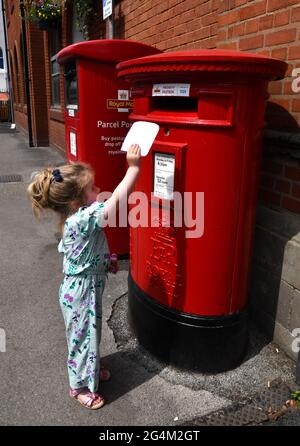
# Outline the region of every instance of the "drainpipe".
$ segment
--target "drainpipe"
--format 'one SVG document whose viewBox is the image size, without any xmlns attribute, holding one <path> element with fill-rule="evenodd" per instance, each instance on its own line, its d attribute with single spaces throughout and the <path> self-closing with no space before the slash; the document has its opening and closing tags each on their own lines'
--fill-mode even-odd
<svg viewBox="0 0 300 446">
<path fill-rule="evenodd" d="M 114 4 L 113 0 L 112 1 L 112 13 L 109 17 L 108 28 L 108 39 L 114 39 Z"/>
<path fill-rule="evenodd" d="M 31 108 L 30 87 L 29 70 L 28 66 L 27 49 L 26 27 L 25 18 L 24 1 L 20 0 L 20 8 L 22 27 L 22 48 L 23 56 L 24 70 L 25 86 L 25 90 L 27 106 L 28 132 L 29 142 L 29 147 L 34 147 L 32 132 L 32 119 Z"/>
<path fill-rule="evenodd" d="M 299 349 L 298 356 L 296 366 L 296 382 L 299 386 L 300 384 L 300 351 Z"/>
<path fill-rule="evenodd" d="M 14 122 L 14 118 L 13 99 L 13 94 L 11 82 L 10 67 L 10 62 L 8 44 L 7 33 L 6 16 L 5 9 L 4 0 L 2 0 L 2 11 L 3 23 L 4 33 L 5 47 L 6 63 L 7 73 L 7 77 L 9 92 L 10 115 L 11 124 L 12 123 Z"/>
</svg>

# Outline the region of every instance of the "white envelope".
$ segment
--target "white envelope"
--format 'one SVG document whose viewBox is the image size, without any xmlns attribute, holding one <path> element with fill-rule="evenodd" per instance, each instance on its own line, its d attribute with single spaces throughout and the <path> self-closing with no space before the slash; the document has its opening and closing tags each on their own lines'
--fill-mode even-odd
<svg viewBox="0 0 300 446">
<path fill-rule="evenodd" d="M 141 149 L 141 156 L 146 156 L 148 153 L 154 141 L 159 130 L 159 125 L 155 123 L 151 122 L 143 121 L 134 122 L 126 136 L 121 148 L 122 151 L 128 151 L 129 147 L 133 144 L 138 144 Z"/>
</svg>

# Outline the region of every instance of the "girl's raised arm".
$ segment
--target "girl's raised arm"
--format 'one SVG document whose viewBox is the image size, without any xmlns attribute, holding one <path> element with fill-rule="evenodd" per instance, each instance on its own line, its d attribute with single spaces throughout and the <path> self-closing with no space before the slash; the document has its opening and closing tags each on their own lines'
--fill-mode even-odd
<svg viewBox="0 0 300 446">
<path fill-rule="evenodd" d="M 124 201 L 132 191 L 140 170 L 140 162 L 141 150 L 138 144 L 134 144 L 128 149 L 127 156 L 128 168 L 126 173 L 123 179 L 119 184 L 114 191 L 112 195 L 109 199 L 105 201 L 104 206 L 105 218 L 109 219 L 110 214 L 114 215 L 119 203 Z"/>
</svg>

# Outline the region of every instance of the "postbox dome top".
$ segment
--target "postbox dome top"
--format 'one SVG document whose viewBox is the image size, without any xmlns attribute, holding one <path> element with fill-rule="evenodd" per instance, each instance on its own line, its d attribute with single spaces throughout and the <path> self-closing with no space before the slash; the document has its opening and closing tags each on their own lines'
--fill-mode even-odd
<svg viewBox="0 0 300 446">
<path fill-rule="evenodd" d="M 179 72 L 219 72 L 252 74 L 269 79 L 279 79 L 283 78 L 288 65 L 283 61 L 251 53 L 228 50 L 211 49 L 209 50 L 192 50 L 164 53 L 157 54 L 131 60 L 123 61 L 117 65 L 118 73 L 118 77 L 131 77 L 131 75 L 137 75 L 140 73 Z"/>
<path fill-rule="evenodd" d="M 130 40 L 114 39 L 116 40 L 93 40 L 76 43 L 68 46 L 64 48 L 58 53 L 57 58 L 58 63 L 63 64 L 72 60 L 81 59 L 88 59 L 100 62 L 106 62 L 117 63 L 126 60 L 150 55 L 160 53 L 160 50 L 142 43 Z"/>
</svg>

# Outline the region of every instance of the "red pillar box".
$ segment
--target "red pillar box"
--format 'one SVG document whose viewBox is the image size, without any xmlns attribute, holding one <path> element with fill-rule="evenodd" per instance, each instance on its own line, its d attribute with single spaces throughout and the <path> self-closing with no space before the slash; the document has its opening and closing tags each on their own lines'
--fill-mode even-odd
<svg viewBox="0 0 300 446">
<path fill-rule="evenodd" d="M 58 52 L 57 62 L 64 65 L 65 87 L 65 115 L 66 149 L 68 161 L 80 161 L 89 163 L 95 171 L 95 183 L 103 191 L 112 192 L 121 180 L 126 172 L 126 158 L 124 152 L 119 151 L 123 140 L 131 125 L 128 119 L 129 112 L 133 105 L 128 83 L 117 78 L 115 66 L 118 62 L 129 59 L 159 53 L 160 51 L 152 47 L 138 42 L 121 40 L 97 40 L 77 43 L 69 46 Z M 127 227 L 114 228 L 106 227 L 106 232 L 111 252 L 115 252 L 122 256 L 128 254 L 129 232 Z"/>
<path fill-rule="evenodd" d="M 247 328 L 246 307 L 249 271 L 257 197 L 259 168 L 261 153 L 261 130 L 264 124 L 264 115 L 268 81 L 283 77 L 286 69 L 284 62 L 252 54 L 218 50 L 197 50 L 161 54 L 119 63 L 118 68 L 119 78 L 129 80 L 133 84 L 134 108 L 131 119 L 157 122 L 160 126 L 160 130 L 148 156 L 144 158 L 136 189 L 147 194 L 147 209 L 152 227 L 131 227 L 131 267 L 129 279 L 129 316 L 140 342 L 152 352 L 164 360 L 175 365 L 210 372 L 218 372 L 233 368 L 241 362 L 247 346 Z M 180 215 L 184 223 L 184 212 L 196 221 L 180 226 Z M 182 196 L 182 209 L 179 205 Z"/>
</svg>

